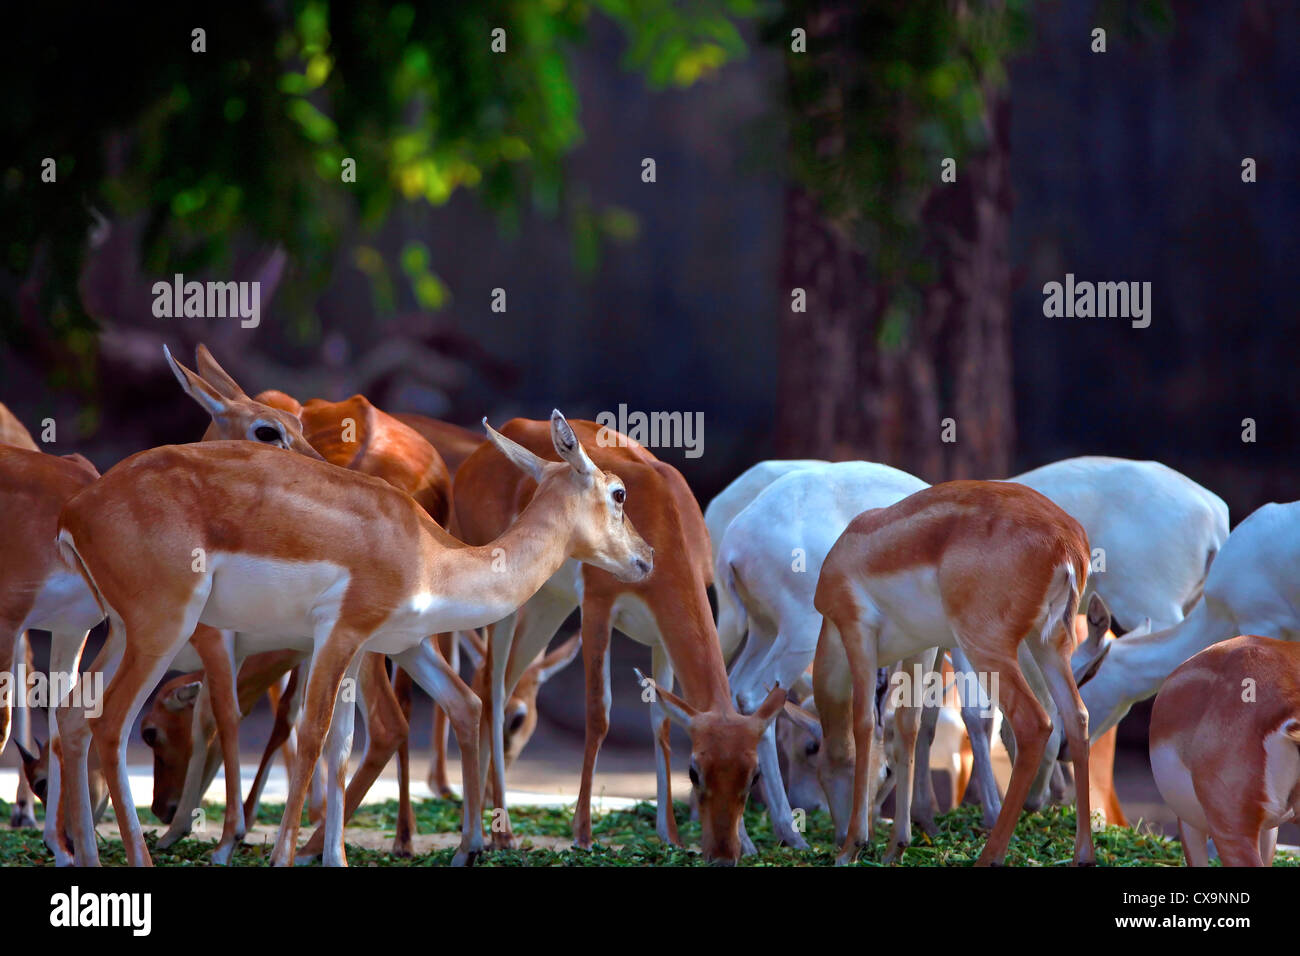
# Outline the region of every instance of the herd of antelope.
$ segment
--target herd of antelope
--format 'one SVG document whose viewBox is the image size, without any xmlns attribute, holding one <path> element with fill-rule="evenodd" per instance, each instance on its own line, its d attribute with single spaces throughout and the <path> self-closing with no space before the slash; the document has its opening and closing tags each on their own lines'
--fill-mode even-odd
<svg viewBox="0 0 1300 956">
<path fill-rule="evenodd" d="M 12 824 L 36 826 L 35 798 L 46 801 L 43 839 L 57 865 L 97 865 L 96 819 L 111 800 L 129 864 L 151 864 L 126 772 L 127 736 L 151 695 L 141 731 L 155 758 L 153 810 L 168 826 L 159 848 L 186 837 L 206 788 L 224 767 L 226 815 L 212 861 L 226 863 L 243 838 L 278 750 L 289 766 L 287 799 L 271 862 L 345 865 L 344 825 L 395 754 L 401 805 L 393 853 L 411 855 L 409 727 L 413 683 L 436 701 L 431 788 L 447 796 L 447 728 L 459 743 L 463 813 L 456 865 L 484 852 L 483 803 L 493 805 L 492 847 L 513 847 L 504 775 L 535 729 L 538 687 L 581 652 L 586 680 L 586 739 L 572 833 L 577 847 L 591 847 L 593 774 L 611 703 L 610 635 L 615 628 L 651 649 L 651 675 L 634 674 L 649 709 L 655 752 L 658 836 L 679 843 L 670 784 L 670 719 L 690 735 L 692 798 L 705 859 L 730 864 L 754 850 L 742 814 L 750 794 L 760 797 L 781 842 L 806 849 L 798 810 L 829 809 L 843 864 L 859 856 L 891 791 L 895 802 L 886 859 L 899 858 L 915 824 L 931 832 L 938 807 L 930 769 L 947 770 L 953 806 L 969 788 L 990 831 L 979 864 L 1002 863 L 1021 811 L 1075 793 L 1077 864 L 1094 863 L 1093 819 L 1126 824 L 1111 783 L 1115 726 L 1133 704 L 1158 692 L 1150 730 L 1151 764 L 1162 795 L 1177 815 L 1186 862 L 1205 866 L 1211 841 L 1225 864 L 1271 863 L 1278 829 L 1300 806 L 1300 643 L 1300 598 L 1293 569 L 1300 546 L 1300 503 L 1264 505 L 1229 534 L 1228 508 L 1219 497 L 1162 464 L 1096 457 L 1066 459 L 1006 480 L 927 483 L 885 464 L 770 460 L 749 468 L 702 511 L 682 475 L 638 444 L 588 422 L 513 420 L 485 435 L 417 415 L 388 415 L 362 398 L 304 403 L 274 390 L 250 398 L 201 345 L 194 370 L 165 355 L 182 388 L 212 419 L 200 443 L 142 450 L 101 475 L 83 456 L 47 454 L 0 404 L 0 671 L 22 690 L 32 672 L 28 629 L 50 631 L 50 675 L 101 675 L 106 684 L 93 712 L 72 692 L 48 703 L 48 744 L 35 745 L 27 706 L 0 708 L 0 750 L 15 735 L 25 764 Z M 276 719 L 250 793 L 241 793 L 239 723 L 268 694 Z M 896 693 L 908 674 L 940 675 L 942 705 Z M 368 730 L 366 756 L 348 781 L 356 696 Z M 81 661 L 88 631 L 107 619 L 107 640 L 93 662 Z M 549 648 L 573 610 L 581 609 L 581 633 Z M 308 802 L 319 829 L 299 848 L 299 821 Z M 1012 761 L 1005 793 L 993 770 L 998 746 Z M 462 647 L 475 667 L 469 684 L 459 674 Z"/>
</svg>

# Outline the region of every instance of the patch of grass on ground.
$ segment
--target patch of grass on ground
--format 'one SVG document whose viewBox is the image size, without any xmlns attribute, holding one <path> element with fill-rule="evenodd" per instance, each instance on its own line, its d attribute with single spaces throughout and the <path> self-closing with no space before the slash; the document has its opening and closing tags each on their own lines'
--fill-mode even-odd
<svg viewBox="0 0 1300 956">
<path fill-rule="evenodd" d="M 655 834 L 655 807 L 646 802 L 629 809 L 609 812 L 595 818 L 592 831 L 598 845 L 590 852 L 529 847 L 529 837 L 570 837 L 572 818 L 570 809 L 520 806 L 511 809 L 511 819 L 521 850 L 485 853 L 479 866 L 581 866 L 704 865 L 699 851 L 665 846 Z M 913 845 L 905 852 L 901 866 L 968 866 L 974 863 L 986 839 L 977 807 L 962 807 L 939 818 L 940 832 L 932 839 L 916 830 Z M 1008 865 L 1065 866 L 1072 860 L 1075 816 L 1072 808 L 1060 807 L 1023 816 L 1007 854 Z M 760 853 L 741 860 L 743 866 L 824 866 L 834 862 L 833 828 L 827 813 L 809 814 L 806 835 L 812 848 L 802 852 L 776 845 L 764 810 L 749 809 L 745 824 Z M 1134 829 L 1111 827 L 1094 834 L 1100 866 L 1181 866 L 1182 852 L 1176 841 Z M 208 865 L 208 855 L 220 829 L 223 806 L 207 803 L 203 810 L 211 828 L 206 839 L 188 838 L 168 850 L 150 849 L 158 865 L 187 866 Z M 37 830 L 13 830 L 0 828 L 0 865 L 49 865 L 51 861 Z M 418 833 L 458 832 L 462 807 L 458 801 L 431 799 L 415 803 Z M 454 850 L 437 850 L 408 860 L 349 844 L 347 850 L 351 865 L 448 866 Z M 363 806 L 348 829 L 375 829 L 391 839 L 397 818 L 396 801 Z M 266 866 L 270 847 L 244 846 L 235 855 L 234 866 Z M 698 845 L 700 825 L 689 821 L 688 807 L 680 802 L 675 806 L 682 839 L 689 846 Z M 878 827 L 870 850 L 863 853 L 858 865 L 879 867 L 888 833 Z M 101 840 L 101 861 L 106 865 L 122 865 L 125 861 L 119 840 Z M 257 822 L 277 826 L 282 814 L 282 806 L 261 806 Z M 139 810 L 142 822 L 158 822 L 145 807 Z M 1300 860 L 1279 855 L 1278 865 L 1297 865 Z M 9 806 L 0 800 L 0 821 L 8 818 Z"/>
</svg>

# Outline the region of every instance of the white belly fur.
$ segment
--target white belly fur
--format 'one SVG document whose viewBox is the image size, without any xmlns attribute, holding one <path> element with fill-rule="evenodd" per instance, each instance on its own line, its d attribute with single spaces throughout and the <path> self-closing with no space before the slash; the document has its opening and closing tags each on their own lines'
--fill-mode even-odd
<svg viewBox="0 0 1300 956">
<path fill-rule="evenodd" d="M 879 653 L 877 666 L 886 666 L 929 647 L 953 647 L 956 641 L 943 607 L 935 568 L 923 567 L 886 575 L 874 575 L 862 585 L 861 599 L 883 619 L 878 645 Z"/>
<path fill-rule="evenodd" d="M 294 634 L 310 638 L 319 622 L 337 618 L 350 577 L 347 570 L 330 562 L 316 561 L 295 562 L 260 556 L 214 553 L 207 556 L 212 578 L 211 591 L 200 616 L 201 622 L 217 628 L 253 634 Z"/>
<path fill-rule="evenodd" d="M 62 633 L 85 632 L 95 626 L 104 616 L 89 588 L 79 573 L 61 569 L 50 574 L 42 584 L 34 604 L 21 629 L 33 628 Z"/>
</svg>

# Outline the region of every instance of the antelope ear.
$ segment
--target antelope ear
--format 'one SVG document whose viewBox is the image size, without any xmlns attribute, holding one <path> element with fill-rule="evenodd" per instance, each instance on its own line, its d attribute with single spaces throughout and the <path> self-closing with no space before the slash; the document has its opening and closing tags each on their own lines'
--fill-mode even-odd
<svg viewBox="0 0 1300 956">
<path fill-rule="evenodd" d="M 241 399 L 248 397 L 243 390 L 215 359 L 205 345 L 201 343 L 196 348 L 196 362 L 199 375 L 219 393 L 228 399 Z"/>
<path fill-rule="evenodd" d="M 1088 631 L 1088 641 L 1094 644 L 1098 643 L 1111 628 L 1112 618 L 1110 611 L 1103 598 L 1098 593 L 1094 592 L 1090 599 L 1087 611 Z"/>
<path fill-rule="evenodd" d="M 581 648 L 581 633 L 572 636 L 556 648 L 545 655 L 540 662 L 538 672 L 538 681 L 543 684 L 552 678 L 574 660 Z"/>
<path fill-rule="evenodd" d="M 498 432 L 488 424 L 487 418 L 483 417 L 482 422 L 489 438 L 492 442 L 508 459 L 525 473 L 539 483 L 542 479 L 543 471 L 546 462 L 534 453 Z"/>
<path fill-rule="evenodd" d="M 560 458 L 570 464 L 574 471 L 583 476 L 589 476 L 595 473 L 596 467 L 577 438 L 572 428 L 558 409 L 553 409 L 551 417 L 552 437 L 556 451 Z"/>
<path fill-rule="evenodd" d="M 168 347 L 164 345 L 165 356 L 174 374 L 184 391 L 193 399 L 214 419 L 226 413 L 229 407 L 228 401 L 211 385 L 201 377 L 177 361 L 172 355 Z"/>
<path fill-rule="evenodd" d="M 638 682 L 643 688 L 649 688 L 653 694 L 652 700 L 657 700 L 671 718 L 685 728 L 689 730 L 694 719 L 698 714 L 695 709 L 671 692 L 660 687 L 653 679 L 645 677 L 638 669 L 634 669 Z"/>
<path fill-rule="evenodd" d="M 821 740 L 823 734 L 820 720 L 804 708 L 790 701 L 786 701 L 781 712 L 797 726 Z"/>
<path fill-rule="evenodd" d="M 21 742 L 14 740 L 15 745 L 19 751 L 21 759 L 25 768 L 35 765 L 39 759 L 37 755 L 31 753 L 23 746 Z M 38 747 L 38 753 L 40 748 Z"/>
<path fill-rule="evenodd" d="M 169 712 L 180 712 L 193 703 L 202 687 L 201 681 L 191 681 L 168 692 L 163 700 L 163 705 Z"/>
<path fill-rule="evenodd" d="M 753 716 L 763 723 L 765 727 L 773 722 L 781 712 L 787 701 L 786 690 L 777 683 L 773 687 L 764 701 L 755 712 Z"/>
<path fill-rule="evenodd" d="M 1090 655 L 1084 653 L 1091 643 L 1090 639 L 1075 652 L 1073 672 L 1076 687 L 1081 687 L 1095 675 L 1109 652 L 1113 642 L 1107 641 L 1102 643 L 1099 651 Z"/>
</svg>

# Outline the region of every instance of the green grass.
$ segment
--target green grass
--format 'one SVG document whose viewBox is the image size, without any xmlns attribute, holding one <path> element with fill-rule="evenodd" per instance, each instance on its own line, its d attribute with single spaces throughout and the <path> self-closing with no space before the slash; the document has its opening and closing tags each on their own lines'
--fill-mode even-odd
<svg viewBox="0 0 1300 956">
<path fill-rule="evenodd" d="M 581 866 L 704 865 L 699 851 L 666 846 L 656 837 L 654 805 L 644 802 L 630 809 L 608 812 L 592 821 L 597 846 L 590 852 L 529 847 L 529 837 L 570 837 L 572 814 L 567 808 L 512 807 L 511 819 L 521 850 L 485 853 L 479 866 Z M 904 866 L 971 866 L 986 840 L 978 808 L 963 807 L 938 819 L 940 831 L 933 840 L 917 831 L 900 864 Z M 1006 856 L 1008 865 L 1065 866 L 1072 860 L 1075 815 L 1072 808 L 1059 807 L 1023 816 Z M 829 816 L 820 812 L 809 815 L 807 837 L 813 849 L 797 851 L 777 846 L 763 810 L 750 809 L 745 824 L 760 853 L 741 860 L 743 866 L 823 866 L 832 864 L 836 850 Z M 1177 842 L 1141 830 L 1111 827 L 1094 834 L 1100 866 L 1182 866 L 1182 854 Z M 208 854 L 219 832 L 223 807 L 207 803 L 204 812 L 213 825 L 204 839 L 188 838 L 165 852 L 150 846 L 156 864 L 178 866 L 208 865 Z M 12 830 L 0 829 L 0 865 L 49 865 L 51 861 L 37 830 Z M 461 823 L 459 802 L 429 799 L 415 803 L 418 833 L 457 832 Z M 350 844 L 347 849 L 350 865 L 448 866 L 454 850 L 439 850 L 407 860 Z M 391 840 L 398 806 L 391 801 L 362 807 L 347 832 L 362 828 L 379 831 Z M 266 866 L 270 847 L 245 845 L 235 855 L 234 866 Z M 683 840 L 688 846 L 698 845 L 699 825 L 689 821 L 685 803 L 675 806 Z M 878 827 L 870 850 L 863 853 L 858 865 L 880 866 L 887 834 Z M 100 856 L 105 865 L 123 865 L 121 842 L 101 839 Z M 258 814 L 258 823 L 278 825 L 283 808 L 263 805 Z M 142 822 L 157 822 L 147 808 L 139 810 Z M 9 806 L 0 800 L 0 821 L 8 818 Z M 1278 856 L 1279 865 L 1298 865 L 1299 860 Z"/>
</svg>

